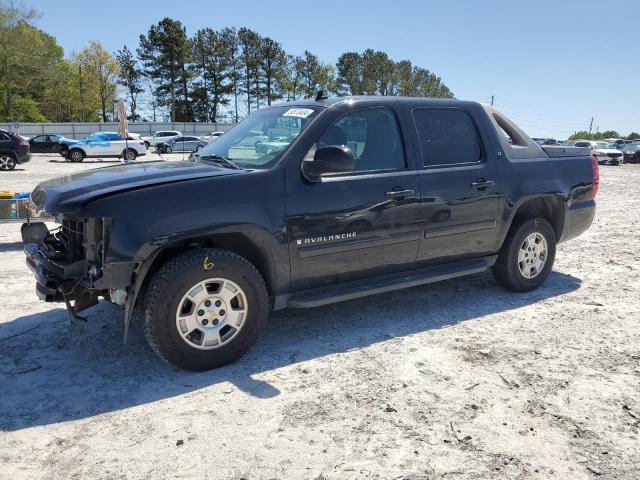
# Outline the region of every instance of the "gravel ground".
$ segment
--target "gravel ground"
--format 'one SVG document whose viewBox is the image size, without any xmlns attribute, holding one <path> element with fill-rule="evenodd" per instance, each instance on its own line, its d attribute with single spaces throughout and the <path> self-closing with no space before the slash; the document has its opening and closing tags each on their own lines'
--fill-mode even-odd
<svg viewBox="0 0 640 480">
<path fill-rule="evenodd" d="M 640 479 L 640 216 L 637 197 L 640 165 L 602 168 L 598 212 L 592 228 L 582 237 L 559 247 L 554 271 L 541 289 L 529 294 L 512 294 L 498 287 L 489 273 L 314 309 L 275 312 L 261 340 L 242 360 L 226 368 L 196 374 L 176 370 L 158 360 L 145 343 L 137 326 L 128 345 L 122 345 L 121 309 L 104 302 L 88 312 L 88 326 L 68 325 L 63 307 L 37 301 L 33 277 L 26 268 L 16 225 L 0 225 L 0 300 L 0 479 L 130 479 L 183 478 L 206 479 L 480 479 Z M 17 171 L 0 175 L 0 186 L 28 190 L 47 177 L 95 166 L 53 162 L 40 156 Z"/>
</svg>

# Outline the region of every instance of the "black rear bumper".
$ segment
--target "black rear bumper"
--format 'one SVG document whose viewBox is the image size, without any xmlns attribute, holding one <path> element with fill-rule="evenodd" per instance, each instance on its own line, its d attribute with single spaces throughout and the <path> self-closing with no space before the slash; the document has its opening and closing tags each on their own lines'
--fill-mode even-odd
<svg viewBox="0 0 640 480">
<path fill-rule="evenodd" d="M 579 202 L 572 204 L 566 212 L 563 233 L 559 241 L 559 243 L 575 238 L 585 232 L 590 227 L 595 215 L 596 208 L 596 204 L 595 200 L 589 200 L 587 201 Z"/>
</svg>

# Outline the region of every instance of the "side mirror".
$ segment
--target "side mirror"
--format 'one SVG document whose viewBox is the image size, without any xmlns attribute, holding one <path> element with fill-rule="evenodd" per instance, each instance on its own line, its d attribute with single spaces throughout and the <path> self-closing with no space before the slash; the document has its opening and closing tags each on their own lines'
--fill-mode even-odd
<svg viewBox="0 0 640 480">
<path fill-rule="evenodd" d="M 355 166 L 355 157 L 353 151 L 345 146 L 326 146 L 317 149 L 312 161 L 303 161 L 302 166 L 302 172 L 307 179 L 314 182 L 320 181 L 322 174 L 352 172 Z"/>
</svg>

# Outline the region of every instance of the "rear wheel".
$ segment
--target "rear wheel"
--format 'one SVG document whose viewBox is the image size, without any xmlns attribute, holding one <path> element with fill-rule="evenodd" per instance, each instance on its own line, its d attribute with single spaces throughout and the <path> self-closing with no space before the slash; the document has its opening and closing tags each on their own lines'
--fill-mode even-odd
<svg viewBox="0 0 640 480">
<path fill-rule="evenodd" d="M 78 149 L 74 149 L 69 152 L 69 158 L 71 162 L 82 162 L 85 157 L 85 155 L 83 151 Z"/>
<path fill-rule="evenodd" d="M 198 152 L 204 147 L 201 145 L 197 145 L 195 151 Z"/>
<path fill-rule="evenodd" d="M 524 292 L 536 289 L 545 281 L 552 269 L 555 257 L 556 245 L 556 238 L 553 229 L 547 220 L 540 218 L 532 218 L 518 221 L 512 226 L 500 252 L 498 259 L 493 268 L 493 272 L 496 279 L 501 285 L 513 291 Z"/>
<path fill-rule="evenodd" d="M 125 154 L 125 158 L 128 160 L 132 161 L 136 159 L 137 157 L 137 153 L 135 150 L 131 149 L 127 149 Z"/>
<path fill-rule="evenodd" d="M 10 154 L 6 153 L 2 153 L 1 155 L 0 153 L 0 170 L 7 171 L 13 170 L 16 167 L 17 163 L 14 157 Z"/>
<path fill-rule="evenodd" d="M 256 268 L 244 258 L 229 251 L 217 249 L 199 249 L 179 256 L 169 261 L 154 275 L 145 291 L 144 304 L 145 335 L 150 346 L 165 360 L 182 369 L 198 371 L 221 367 L 234 361 L 244 354 L 257 339 L 266 321 L 269 310 L 268 294 L 264 281 Z"/>
</svg>

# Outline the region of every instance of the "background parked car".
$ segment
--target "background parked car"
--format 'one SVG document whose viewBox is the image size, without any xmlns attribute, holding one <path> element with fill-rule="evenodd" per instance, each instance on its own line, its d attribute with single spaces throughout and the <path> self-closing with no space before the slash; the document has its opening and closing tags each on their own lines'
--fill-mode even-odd
<svg viewBox="0 0 640 480">
<path fill-rule="evenodd" d="M 30 146 L 28 141 L 20 136 L 4 130 L 0 130 L 0 170 L 4 171 L 13 170 L 17 164 L 25 163 L 30 160 L 31 157 Z"/>
<path fill-rule="evenodd" d="M 126 148 L 126 156 L 127 160 L 134 160 L 138 156 L 147 154 L 144 142 L 138 134 L 130 134 L 126 140 L 116 132 L 96 132 L 83 139 L 69 145 L 68 151 L 66 154 L 66 158 L 73 162 L 82 162 L 86 157 L 115 158 L 121 158 Z"/>
<path fill-rule="evenodd" d="M 213 143 L 215 141 L 222 135 L 226 132 L 222 131 L 215 131 L 210 134 L 211 135 L 206 135 L 201 137 L 209 143 Z"/>
<path fill-rule="evenodd" d="M 201 138 L 193 136 L 180 136 L 171 139 L 163 143 L 156 144 L 156 150 L 160 153 L 187 152 L 194 152 L 198 151 L 209 144 L 207 141 Z"/>
<path fill-rule="evenodd" d="M 41 135 L 37 135 L 29 139 L 30 149 L 32 153 L 58 153 L 61 147 L 60 142 L 64 137 L 58 134 L 45 134 Z"/>
<path fill-rule="evenodd" d="M 591 149 L 593 155 L 596 156 L 598 163 L 602 165 L 620 165 L 623 161 L 623 153 L 619 150 L 612 147 L 614 146 L 606 142 L 602 141 L 578 140 L 573 145 L 577 147 L 586 147 Z"/>
<path fill-rule="evenodd" d="M 141 137 L 142 141 L 143 141 L 146 148 L 150 148 L 152 146 L 156 146 L 160 143 L 165 143 L 171 139 L 182 135 L 182 133 L 178 131 L 156 131 L 152 137 Z"/>
<path fill-rule="evenodd" d="M 640 163 L 640 143 L 632 143 L 630 144 L 626 144 L 622 147 L 622 151 L 624 156 L 624 163 Z"/>
</svg>

